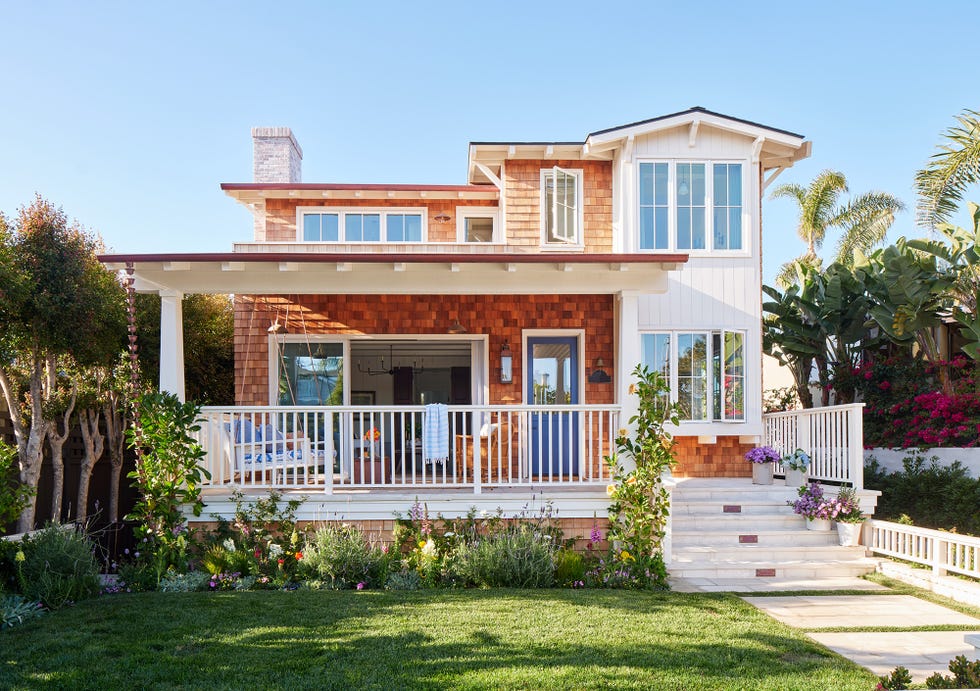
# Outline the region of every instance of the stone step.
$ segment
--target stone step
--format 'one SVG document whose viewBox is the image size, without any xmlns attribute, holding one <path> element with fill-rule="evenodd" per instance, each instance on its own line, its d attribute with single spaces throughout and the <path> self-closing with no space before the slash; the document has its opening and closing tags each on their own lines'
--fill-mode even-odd
<svg viewBox="0 0 980 691">
<path fill-rule="evenodd" d="M 672 530 L 693 530 L 743 534 L 755 534 L 763 530 L 794 530 L 805 529 L 805 519 L 790 512 L 786 514 L 746 514 L 736 513 L 707 515 L 703 514 L 674 514 L 671 518 Z"/>
<path fill-rule="evenodd" d="M 696 501 L 672 502 L 671 511 L 672 515 L 689 514 L 713 515 L 729 513 L 775 514 L 792 513 L 792 508 L 784 501 L 753 500 L 729 501 L 722 502 L 702 500 Z"/>
<path fill-rule="evenodd" d="M 755 561 L 780 562 L 805 561 L 835 561 L 861 558 L 865 556 L 865 547 L 843 547 L 833 544 L 805 546 L 764 546 L 748 544 L 732 546 L 678 546 L 675 542 L 672 549 L 672 558 L 683 563 L 715 563 Z"/>
<path fill-rule="evenodd" d="M 743 501 L 764 501 L 783 502 L 794 499 L 798 496 L 796 488 L 779 486 L 760 486 L 760 489 L 744 488 L 735 489 L 720 487 L 711 487 L 675 488 L 672 493 L 673 502 L 715 502 L 728 504 Z"/>
<path fill-rule="evenodd" d="M 815 579 L 865 575 L 875 570 L 876 560 L 867 558 L 859 559 L 829 560 L 792 560 L 758 561 L 746 560 L 722 562 L 708 562 L 673 559 L 667 570 L 672 576 L 681 578 L 738 579 L 748 578 Z"/>
<path fill-rule="evenodd" d="M 763 530 L 756 527 L 744 531 L 693 530 L 678 529 L 675 523 L 675 528 L 672 532 L 673 544 L 676 549 L 686 545 L 705 546 L 722 546 L 746 544 L 757 544 L 761 546 L 794 546 L 837 545 L 838 540 L 836 531 L 825 532 L 808 530 L 804 528 L 792 529 L 774 530 L 765 525 Z"/>
</svg>

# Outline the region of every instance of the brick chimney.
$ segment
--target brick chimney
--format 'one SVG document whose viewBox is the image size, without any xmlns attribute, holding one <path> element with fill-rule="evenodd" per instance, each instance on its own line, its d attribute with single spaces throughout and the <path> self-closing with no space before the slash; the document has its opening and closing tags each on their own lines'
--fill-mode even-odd
<svg viewBox="0 0 980 691">
<path fill-rule="evenodd" d="M 253 127 L 251 131 L 253 142 L 253 182 L 276 183 L 300 183 L 302 179 L 301 169 L 303 152 L 289 127 Z"/>
</svg>

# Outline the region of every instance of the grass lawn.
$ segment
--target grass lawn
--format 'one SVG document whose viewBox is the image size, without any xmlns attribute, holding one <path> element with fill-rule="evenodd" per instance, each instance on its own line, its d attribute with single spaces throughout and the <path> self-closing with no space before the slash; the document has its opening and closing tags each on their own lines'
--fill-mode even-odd
<svg viewBox="0 0 980 691">
<path fill-rule="evenodd" d="M 85 602 L 0 634 L 0 689 L 54 688 L 91 689 L 144 688 L 256 689 L 539 688 L 731 689 L 873 689 L 876 680 L 870 673 L 821 647 L 732 596 L 560 590 L 522 591 L 359 592 L 318 591 L 116 595 Z"/>
</svg>

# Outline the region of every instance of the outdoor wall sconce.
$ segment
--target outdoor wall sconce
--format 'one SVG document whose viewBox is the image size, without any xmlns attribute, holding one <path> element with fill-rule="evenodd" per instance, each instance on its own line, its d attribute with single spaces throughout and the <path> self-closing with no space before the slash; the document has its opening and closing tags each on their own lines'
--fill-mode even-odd
<svg viewBox="0 0 980 691">
<path fill-rule="evenodd" d="M 612 379 L 605 370 L 606 364 L 602 357 L 597 357 L 594 363 L 594 367 L 592 372 L 587 379 L 591 383 L 609 383 Z"/>
<path fill-rule="evenodd" d="M 457 318 L 450 326 L 448 329 L 448 333 L 453 334 L 463 334 L 467 333 L 467 329 L 462 325 Z"/>
<path fill-rule="evenodd" d="M 279 335 L 288 333 L 286 326 L 280 322 L 277 316 L 274 322 L 270 326 L 267 330 L 268 334 Z"/>
<path fill-rule="evenodd" d="M 512 353 L 510 349 L 509 344 L 505 342 L 501 348 L 500 382 L 506 384 L 512 383 Z"/>
<path fill-rule="evenodd" d="M 445 212 L 441 212 L 433 217 L 434 221 L 442 224 L 447 223 L 453 218 Z"/>
</svg>

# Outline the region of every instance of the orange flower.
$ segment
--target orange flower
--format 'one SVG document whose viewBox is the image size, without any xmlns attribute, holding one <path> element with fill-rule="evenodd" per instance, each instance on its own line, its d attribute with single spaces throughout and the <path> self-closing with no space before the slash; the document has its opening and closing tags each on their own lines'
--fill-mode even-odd
<svg viewBox="0 0 980 691">
<path fill-rule="evenodd" d="M 627 479 L 626 484 L 634 484 L 638 481 L 635 475 L 632 475 Z"/>
<path fill-rule="evenodd" d="M 636 393 L 636 389 L 635 384 L 630 384 L 628 391 L 629 394 L 632 395 Z"/>
<path fill-rule="evenodd" d="M 616 487 L 614 484 L 609 484 L 606 489 L 607 495 L 611 497 L 615 493 Z"/>
<path fill-rule="evenodd" d="M 303 553 L 301 552 L 296 552 L 295 555 L 295 559 L 298 561 L 302 559 L 303 557 Z"/>
</svg>

